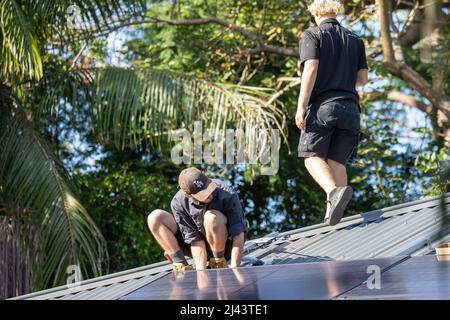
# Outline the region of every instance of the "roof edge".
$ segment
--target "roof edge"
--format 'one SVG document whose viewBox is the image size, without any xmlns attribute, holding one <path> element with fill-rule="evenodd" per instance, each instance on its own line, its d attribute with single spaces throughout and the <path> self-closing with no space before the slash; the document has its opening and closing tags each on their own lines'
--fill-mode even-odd
<svg viewBox="0 0 450 320">
<path fill-rule="evenodd" d="M 94 284 L 100 282 L 105 281 L 116 278 L 138 273 L 143 273 L 142 277 L 145 275 L 145 271 L 152 271 L 147 274 L 157 273 L 156 268 L 162 268 L 167 267 L 168 270 L 172 268 L 170 262 L 166 261 L 163 261 L 152 264 L 122 271 L 88 279 L 81 281 L 78 285 L 81 287 L 80 290 L 73 290 L 72 293 L 76 293 L 78 291 L 86 290 L 86 285 Z M 27 294 L 7 299 L 10 300 L 15 300 L 28 299 L 39 296 L 48 294 L 55 293 L 62 291 L 69 290 L 66 284 L 61 286 L 55 287 L 43 290 L 37 291 Z"/>
</svg>

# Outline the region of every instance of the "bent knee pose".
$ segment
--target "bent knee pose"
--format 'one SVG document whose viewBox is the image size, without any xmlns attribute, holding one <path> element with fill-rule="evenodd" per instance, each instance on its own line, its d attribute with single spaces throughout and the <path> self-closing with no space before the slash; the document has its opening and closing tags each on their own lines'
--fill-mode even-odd
<svg viewBox="0 0 450 320">
<path fill-rule="evenodd" d="M 192 256 L 197 270 L 205 270 L 209 261 L 209 268 L 223 268 L 227 266 L 227 260 L 230 260 L 230 267 L 238 267 L 241 263 L 246 229 L 244 213 L 238 197 L 231 187 L 227 182 L 216 179 L 210 179 L 199 170 L 195 168 L 188 168 L 181 172 L 179 178 L 179 185 L 181 189 L 173 198 L 171 204 L 172 214 L 163 210 L 157 209 L 150 213 L 148 217 L 148 227 L 159 244 L 165 252 L 167 257 L 173 264 L 174 270 L 187 270 L 193 268 L 188 263 L 185 256 Z"/>
<path fill-rule="evenodd" d="M 295 121 L 301 132 L 298 150 L 298 155 L 305 158 L 305 166 L 314 179 L 327 194 L 327 209 L 324 221 L 332 226 L 339 222 L 352 195 L 352 188 L 347 185 L 347 178 L 346 165 L 354 154 L 359 142 L 360 132 L 360 117 L 359 98 L 355 85 L 364 85 L 368 79 L 368 70 L 364 43 L 360 37 L 351 31 L 341 26 L 336 17 L 339 8 L 335 4 L 331 5 L 329 1 L 321 0 L 315 0 L 309 7 L 317 25 L 305 31 L 302 37 L 300 45 L 300 65 L 304 65 L 297 111 Z"/>
</svg>

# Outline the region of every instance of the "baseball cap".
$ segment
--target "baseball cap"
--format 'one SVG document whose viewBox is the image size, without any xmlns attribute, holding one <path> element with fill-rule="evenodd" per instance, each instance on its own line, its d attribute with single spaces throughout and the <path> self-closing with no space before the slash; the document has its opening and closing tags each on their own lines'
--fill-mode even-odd
<svg viewBox="0 0 450 320">
<path fill-rule="evenodd" d="M 190 195 L 198 201 L 203 202 L 210 196 L 217 186 L 214 182 L 198 169 L 194 167 L 191 167 L 186 169 L 182 170 L 179 176 L 179 186 L 186 194 Z"/>
</svg>

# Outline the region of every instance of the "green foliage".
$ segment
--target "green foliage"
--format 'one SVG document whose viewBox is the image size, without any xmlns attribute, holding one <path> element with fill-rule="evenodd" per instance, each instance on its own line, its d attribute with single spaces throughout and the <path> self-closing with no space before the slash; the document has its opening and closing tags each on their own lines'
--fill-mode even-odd
<svg viewBox="0 0 450 320">
<path fill-rule="evenodd" d="M 24 114 L 20 114 L 12 117 L 6 112 L 1 114 L 0 141 L 2 148 L 0 155 L 0 202 L 6 209 L 6 213 L 17 214 L 37 227 L 40 241 L 39 246 L 31 248 L 30 254 L 34 257 L 32 265 L 33 288 L 40 289 L 65 283 L 67 266 L 78 264 L 85 275 L 100 276 L 108 255 L 105 251 L 105 243 L 100 231 L 94 223 L 83 206 L 76 198 L 73 192 L 74 188 L 65 169 L 54 156 L 50 148 L 29 123 Z"/>
<path fill-rule="evenodd" d="M 411 136 L 406 144 L 403 137 L 408 130 L 392 119 L 408 118 L 408 110 L 397 106 L 393 103 L 373 103 L 363 102 L 365 112 L 362 117 L 362 130 L 368 135 L 368 139 L 360 144 L 357 161 L 349 170 L 350 183 L 356 191 L 356 195 L 361 201 L 351 203 L 349 209 L 354 213 L 364 210 L 365 207 L 378 208 L 416 199 L 421 196 L 427 178 L 421 168 L 416 166 L 419 155 L 425 150 L 429 149 L 432 142 L 428 129 L 410 132 Z"/>
<path fill-rule="evenodd" d="M 135 36 L 127 42 L 126 58 L 137 66 L 154 67 L 184 72 L 195 72 L 199 77 L 214 81 L 237 83 L 245 83 L 246 85 L 273 86 L 276 77 L 286 75 L 291 76 L 297 73 L 295 59 L 287 57 L 259 53 L 253 54 L 248 54 L 248 50 L 255 46 L 253 42 L 228 28 L 213 24 L 209 24 L 190 26 L 169 26 L 162 24 L 149 24 L 139 26 Z M 298 31 L 309 25 L 310 16 L 298 1 L 238 1 L 222 0 L 210 2 L 213 12 L 217 12 L 218 18 L 233 22 L 245 28 L 254 33 L 261 33 L 268 45 L 283 45 L 287 47 L 298 47 Z M 183 18 L 195 18 L 209 15 L 205 11 L 204 0 L 195 0 L 188 3 L 182 2 Z M 152 13 L 168 19 L 170 7 L 160 6 L 153 9 Z"/>
<path fill-rule="evenodd" d="M 96 134 L 106 143 L 113 143 L 119 150 L 128 147 L 138 149 L 149 145 L 160 150 L 162 143 L 169 141 L 171 133 L 178 129 L 183 128 L 194 132 L 194 121 L 203 121 L 205 127 L 214 131 L 214 136 L 225 136 L 225 129 L 232 127 L 245 131 L 246 150 L 248 155 L 253 143 L 253 135 L 260 129 L 267 129 L 276 128 L 280 130 L 280 135 L 284 135 L 283 121 L 284 115 L 281 109 L 274 103 L 268 103 L 270 90 L 262 88 L 209 82 L 167 71 L 149 70 L 137 70 L 114 68 L 108 68 L 101 70 L 97 70 L 97 77 L 95 83 L 94 121 Z M 268 146 L 272 145 L 272 141 L 268 141 Z"/>
<path fill-rule="evenodd" d="M 0 65 L 0 75 L 3 81 L 10 84 L 18 81 L 24 78 L 41 78 L 43 70 L 38 40 L 38 36 L 34 19 L 30 19 L 28 13 L 33 10 L 40 9 L 38 4 L 31 2 L 24 4 L 20 1 L 10 0 L 2 0 L 0 3 L 0 55 L 2 58 Z"/>
<path fill-rule="evenodd" d="M 422 171 L 428 179 L 426 179 L 425 186 L 426 194 L 432 196 L 439 195 L 450 191 L 450 180 L 449 176 L 450 168 L 450 151 L 444 147 L 435 151 L 425 151 L 419 154 L 415 162 L 417 169 Z"/>
<path fill-rule="evenodd" d="M 14 226 L 14 230 L 33 230 L 34 234 L 18 233 L 14 235 L 20 243 L 30 243 L 29 247 L 16 249 L 30 252 L 26 262 L 30 266 L 31 274 L 26 274 L 23 281 L 32 281 L 22 286 L 38 289 L 65 284 L 67 276 L 66 272 L 69 265 L 79 265 L 83 278 L 101 275 L 107 261 L 106 245 L 100 231 L 94 223 L 83 206 L 76 198 L 76 187 L 52 148 L 42 136 L 47 128 L 42 129 L 38 122 L 32 123 L 33 116 L 46 109 L 54 110 L 54 105 L 62 102 L 57 99 L 62 97 L 68 101 L 68 92 L 79 92 L 76 88 L 80 80 L 75 71 L 68 79 L 63 76 L 73 70 L 64 59 L 68 56 L 63 54 L 64 46 L 75 48 L 79 47 L 69 40 L 74 36 L 74 31 L 66 26 L 69 5 L 78 4 L 84 22 L 90 22 L 90 27 L 102 28 L 104 24 L 95 18 L 98 12 L 105 18 L 105 12 L 114 13 L 117 19 L 125 11 L 118 9 L 123 4 L 128 4 L 127 8 L 136 8 L 128 1 L 112 1 L 105 3 L 86 1 L 40 1 L 0 0 L 0 202 L 1 214 L 5 221 L 9 221 L 30 224 L 29 228 L 18 228 Z M 17 280 L 21 275 L 13 273 L 10 277 Z M 63 44 L 54 44 L 62 40 Z M 50 71 L 56 66 L 52 75 Z M 44 96 L 48 100 L 41 100 Z"/>
<path fill-rule="evenodd" d="M 84 204 L 98 226 L 102 230 L 108 245 L 110 272 L 123 270 L 161 261 L 163 258 L 162 251 L 149 231 L 146 223 L 148 214 L 153 210 L 159 208 L 170 212 L 170 202 L 177 191 L 176 176 L 178 169 L 170 165 L 166 166 L 161 164 L 152 166 L 136 158 L 132 151 L 127 150 L 127 154 L 109 155 L 101 164 L 102 169 L 97 172 L 82 173 L 78 172 L 76 176 L 80 184 Z"/>
</svg>

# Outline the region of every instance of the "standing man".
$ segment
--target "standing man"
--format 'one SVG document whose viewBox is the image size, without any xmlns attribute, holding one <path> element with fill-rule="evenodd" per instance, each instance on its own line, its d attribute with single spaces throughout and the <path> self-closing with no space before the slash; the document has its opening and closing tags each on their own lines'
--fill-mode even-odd
<svg viewBox="0 0 450 320">
<path fill-rule="evenodd" d="M 231 268 L 240 267 L 245 239 L 244 234 L 246 230 L 244 213 L 238 196 L 227 182 L 216 179 L 210 179 L 198 169 L 191 167 L 182 171 L 179 176 L 179 185 L 181 189 L 176 193 L 171 203 L 171 208 L 173 215 L 161 209 L 154 210 L 148 217 L 148 226 L 151 232 L 165 252 L 167 257 L 173 264 L 174 271 L 194 269 L 186 260 L 185 255 L 193 257 L 196 270 L 205 270 L 209 259 L 209 268 L 226 268 L 229 259 Z"/>
<path fill-rule="evenodd" d="M 364 43 L 360 37 L 351 31 L 341 26 L 336 17 L 342 6 L 337 0 L 316 0 L 307 8 L 314 17 L 317 26 L 307 29 L 303 34 L 300 45 L 300 65 L 304 65 L 297 111 L 295 118 L 296 124 L 301 131 L 298 149 L 298 155 L 305 158 L 305 166 L 315 180 L 327 194 L 327 209 L 324 222 L 335 226 L 341 219 L 352 194 L 352 188 L 347 185 L 346 165 L 359 144 L 360 124 L 360 116 L 359 97 L 355 87 L 364 85 L 368 80 L 368 69 Z"/>
</svg>

